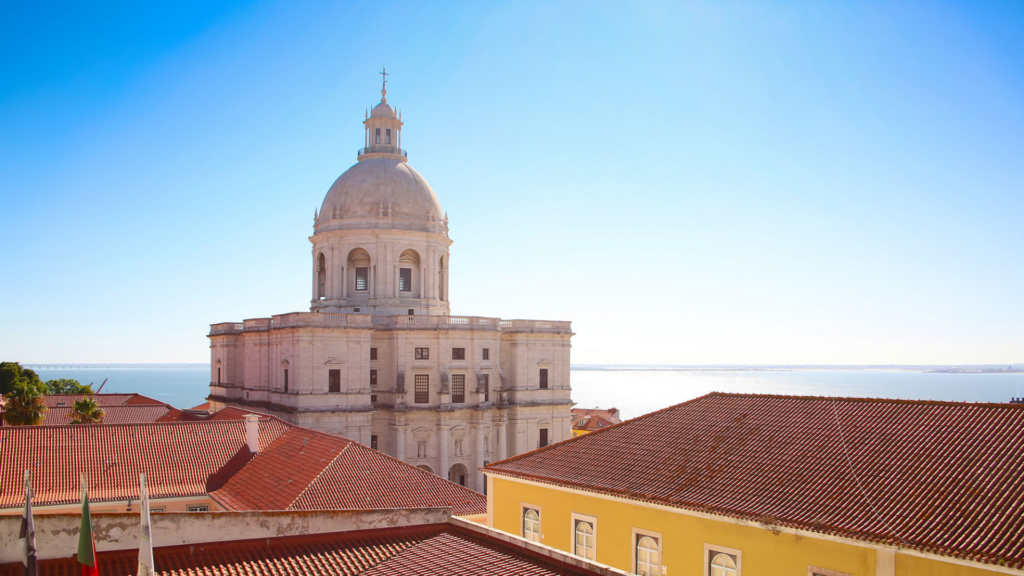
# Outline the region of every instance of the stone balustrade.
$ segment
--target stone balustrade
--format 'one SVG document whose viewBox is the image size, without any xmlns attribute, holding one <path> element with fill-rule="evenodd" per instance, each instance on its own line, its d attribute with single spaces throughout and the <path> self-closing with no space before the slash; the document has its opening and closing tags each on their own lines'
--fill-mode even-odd
<svg viewBox="0 0 1024 576">
<path fill-rule="evenodd" d="M 224 323 L 211 325 L 210 335 L 234 334 L 246 331 L 261 331 L 273 328 L 308 327 L 336 327 L 369 328 L 384 330 L 426 329 L 489 330 L 508 332 L 520 332 L 571 333 L 571 322 L 531 320 L 503 320 L 495 318 L 468 316 L 373 316 L 366 314 L 324 313 L 297 312 L 265 318 L 249 319 L 241 323 Z"/>
</svg>

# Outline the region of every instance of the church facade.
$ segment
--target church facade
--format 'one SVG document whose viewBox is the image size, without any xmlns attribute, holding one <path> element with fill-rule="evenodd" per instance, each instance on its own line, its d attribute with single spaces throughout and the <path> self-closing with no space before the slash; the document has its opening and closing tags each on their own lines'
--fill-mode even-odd
<svg viewBox="0 0 1024 576">
<path fill-rule="evenodd" d="M 358 151 L 357 162 L 335 181 L 314 218 L 312 241 L 312 297 L 310 311 L 211 325 L 211 409 L 236 406 L 269 413 L 301 426 L 343 436 L 483 493 L 485 487 L 481 466 L 571 437 L 570 359 L 571 322 L 451 316 L 448 289 L 451 243 L 447 217 L 429 183 L 409 165 L 401 143 L 402 119 L 386 100 L 386 82 L 381 101 L 364 119 L 364 147 Z"/>
</svg>

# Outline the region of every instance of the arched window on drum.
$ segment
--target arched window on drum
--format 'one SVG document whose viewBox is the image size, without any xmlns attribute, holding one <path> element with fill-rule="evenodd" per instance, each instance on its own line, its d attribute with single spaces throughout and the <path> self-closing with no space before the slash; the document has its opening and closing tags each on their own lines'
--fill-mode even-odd
<svg viewBox="0 0 1024 576">
<path fill-rule="evenodd" d="M 324 254 L 320 252 L 317 263 L 317 295 L 318 299 L 325 299 L 327 295 L 326 292 L 327 270 L 326 263 L 326 259 Z"/>
</svg>

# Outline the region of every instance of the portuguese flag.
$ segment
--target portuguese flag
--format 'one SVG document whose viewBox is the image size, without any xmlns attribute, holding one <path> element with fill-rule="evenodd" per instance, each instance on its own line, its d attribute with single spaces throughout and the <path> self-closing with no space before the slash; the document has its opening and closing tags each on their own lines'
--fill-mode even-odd
<svg viewBox="0 0 1024 576">
<path fill-rule="evenodd" d="M 99 576 L 98 562 L 96 556 L 95 541 L 94 541 L 85 474 L 83 472 L 82 477 L 82 497 L 83 503 L 79 542 L 77 556 L 77 560 L 81 567 L 81 572 L 82 576 Z"/>
</svg>

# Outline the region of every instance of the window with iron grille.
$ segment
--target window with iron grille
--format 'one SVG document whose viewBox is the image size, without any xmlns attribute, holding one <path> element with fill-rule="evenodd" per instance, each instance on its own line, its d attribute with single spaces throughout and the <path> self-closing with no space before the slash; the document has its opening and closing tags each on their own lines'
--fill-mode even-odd
<svg viewBox="0 0 1024 576">
<path fill-rule="evenodd" d="M 378 377 L 378 373 L 377 369 L 370 369 L 370 387 L 377 387 Z"/>
<path fill-rule="evenodd" d="M 408 268 L 400 268 L 399 285 L 399 290 L 404 292 L 408 292 L 412 290 L 412 269 Z"/>
<path fill-rule="evenodd" d="M 539 388 L 544 389 L 548 389 L 548 369 L 542 367 L 539 374 Z"/>
<path fill-rule="evenodd" d="M 465 348 L 452 348 L 452 360 L 465 360 Z"/>
<path fill-rule="evenodd" d="M 429 403 L 429 375 L 421 374 L 417 374 L 414 381 L 415 391 L 414 402 L 423 404 Z"/>
<path fill-rule="evenodd" d="M 370 360 L 377 360 L 378 358 L 378 353 L 377 348 L 373 347 L 370 350 Z"/>
<path fill-rule="evenodd" d="M 484 402 L 489 402 L 489 374 L 483 374 L 483 383 Z"/>
<path fill-rule="evenodd" d="M 335 393 L 340 391 L 341 386 L 340 369 L 329 369 L 329 392 Z"/>
<path fill-rule="evenodd" d="M 483 348 L 482 353 L 482 359 L 485 360 L 489 360 L 489 348 Z"/>
<path fill-rule="evenodd" d="M 368 290 L 368 267 L 356 267 L 355 289 L 358 291 L 364 291 Z"/>
<path fill-rule="evenodd" d="M 425 360 L 429 359 L 429 348 L 415 348 L 415 356 L 414 356 L 416 360 Z"/>
<path fill-rule="evenodd" d="M 465 403 L 465 374 L 452 374 L 452 403 Z"/>
</svg>

